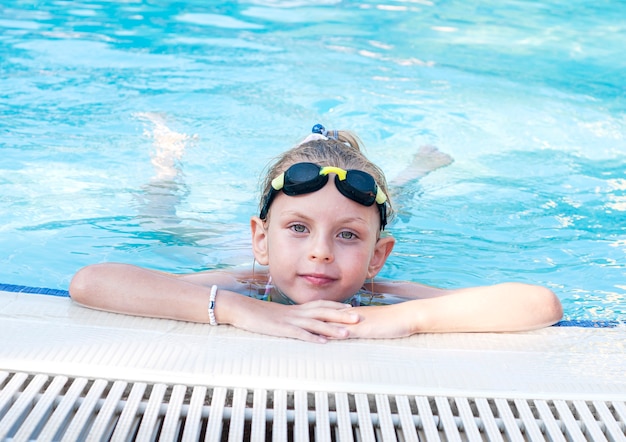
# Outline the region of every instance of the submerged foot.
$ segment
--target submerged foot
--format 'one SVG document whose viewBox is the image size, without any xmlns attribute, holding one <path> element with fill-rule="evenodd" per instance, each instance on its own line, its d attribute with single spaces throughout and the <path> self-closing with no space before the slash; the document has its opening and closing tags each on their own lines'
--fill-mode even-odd
<svg viewBox="0 0 626 442">
<path fill-rule="evenodd" d="M 172 130 L 167 126 L 165 118 L 161 114 L 149 112 L 135 114 L 137 117 L 146 121 L 150 122 L 152 126 L 151 130 L 147 129 L 143 132 L 148 136 L 152 138 L 155 149 L 151 156 L 151 162 L 155 169 L 155 179 L 159 180 L 164 179 L 173 179 L 179 172 L 178 161 L 183 157 L 187 143 L 192 138 L 188 135 L 179 133 Z"/>
<path fill-rule="evenodd" d="M 409 182 L 417 180 L 425 176 L 436 169 L 450 165 L 454 160 L 449 154 L 442 152 L 434 146 L 430 145 L 424 145 L 419 148 L 409 166 L 402 171 L 398 176 L 393 179 L 392 186 L 403 186 Z"/>
</svg>

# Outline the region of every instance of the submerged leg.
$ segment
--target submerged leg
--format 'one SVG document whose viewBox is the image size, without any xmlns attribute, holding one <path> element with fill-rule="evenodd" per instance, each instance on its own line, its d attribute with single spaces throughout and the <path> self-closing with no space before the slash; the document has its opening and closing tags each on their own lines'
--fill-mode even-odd
<svg viewBox="0 0 626 442">
<path fill-rule="evenodd" d="M 413 181 L 417 181 L 431 172 L 437 169 L 450 165 L 454 160 L 449 154 L 442 152 L 432 145 L 422 145 L 418 150 L 414 156 L 410 165 L 402 171 L 398 176 L 391 180 L 390 187 L 401 187 Z"/>
<path fill-rule="evenodd" d="M 151 155 L 151 162 L 155 170 L 154 180 L 168 180 L 173 179 L 181 173 L 178 163 L 181 159 L 185 151 L 188 141 L 192 138 L 188 135 L 179 133 L 172 130 L 166 125 L 165 119 L 162 115 L 155 113 L 140 113 L 136 116 L 152 124 L 152 130 L 145 129 L 144 133 L 153 139 L 153 144 L 155 148 Z"/>
<path fill-rule="evenodd" d="M 153 140 L 153 150 L 151 154 L 151 163 L 154 168 L 154 174 L 150 181 L 141 187 L 141 191 L 137 193 L 138 209 L 138 218 L 143 227 L 153 231 L 167 232 L 172 226 L 179 225 L 181 221 L 177 215 L 177 207 L 188 192 L 180 162 L 184 154 L 189 141 L 193 138 L 186 134 L 176 132 L 168 127 L 164 116 L 156 113 L 140 113 L 135 116 L 149 124 L 144 131 L 145 135 Z"/>
</svg>

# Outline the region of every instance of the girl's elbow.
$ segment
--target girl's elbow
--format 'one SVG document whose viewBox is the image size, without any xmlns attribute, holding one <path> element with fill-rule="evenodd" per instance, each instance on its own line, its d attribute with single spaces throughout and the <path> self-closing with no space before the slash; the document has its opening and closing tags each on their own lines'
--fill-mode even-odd
<svg viewBox="0 0 626 442">
<path fill-rule="evenodd" d="M 537 308 L 545 325 L 551 325 L 561 320 L 563 313 L 562 305 L 556 294 L 549 289 L 542 287 L 537 287 Z"/>
<path fill-rule="evenodd" d="M 93 265 L 84 267 L 77 271 L 70 282 L 69 289 L 69 294 L 72 300 L 80 304 L 89 305 L 92 295 L 95 282 L 98 277 L 98 269 L 99 265 Z"/>
</svg>

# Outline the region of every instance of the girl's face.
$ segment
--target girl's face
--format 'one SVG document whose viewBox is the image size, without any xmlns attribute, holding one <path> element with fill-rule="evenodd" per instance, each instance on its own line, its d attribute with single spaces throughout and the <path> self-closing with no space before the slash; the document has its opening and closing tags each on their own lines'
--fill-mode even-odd
<svg viewBox="0 0 626 442">
<path fill-rule="evenodd" d="M 332 177 L 323 188 L 315 192 L 296 196 L 287 196 L 281 192 L 274 200 L 266 224 L 255 216 L 252 220 L 253 247 L 256 260 L 263 265 L 268 265 L 273 283 L 294 302 L 301 303 L 321 299 L 343 301 L 354 295 L 363 285 L 366 279 L 374 277 L 382 267 L 394 244 L 394 239 L 390 237 L 378 239 L 380 216 L 376 205 L 367 207 L 350 200 L 338 192 Z"/>
</svg>

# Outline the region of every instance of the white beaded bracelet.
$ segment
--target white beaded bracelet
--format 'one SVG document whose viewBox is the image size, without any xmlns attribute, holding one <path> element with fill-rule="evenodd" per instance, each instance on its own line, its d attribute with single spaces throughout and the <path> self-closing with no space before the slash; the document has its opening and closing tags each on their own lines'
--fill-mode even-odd
<svg viewBox="0 0 626 442">
<path fill-rule="evenodd" d="M 211 288 L 210 298 L 209 303 L 208 312 L 209 318 L 209 322 L 211 326 L 214 326 L 219 325 L 218 324 L 215 317 L 215 312 L 214 314 L 216 296 L 218 288 L 217 285 L 213 285 Z"/>
</svg>

